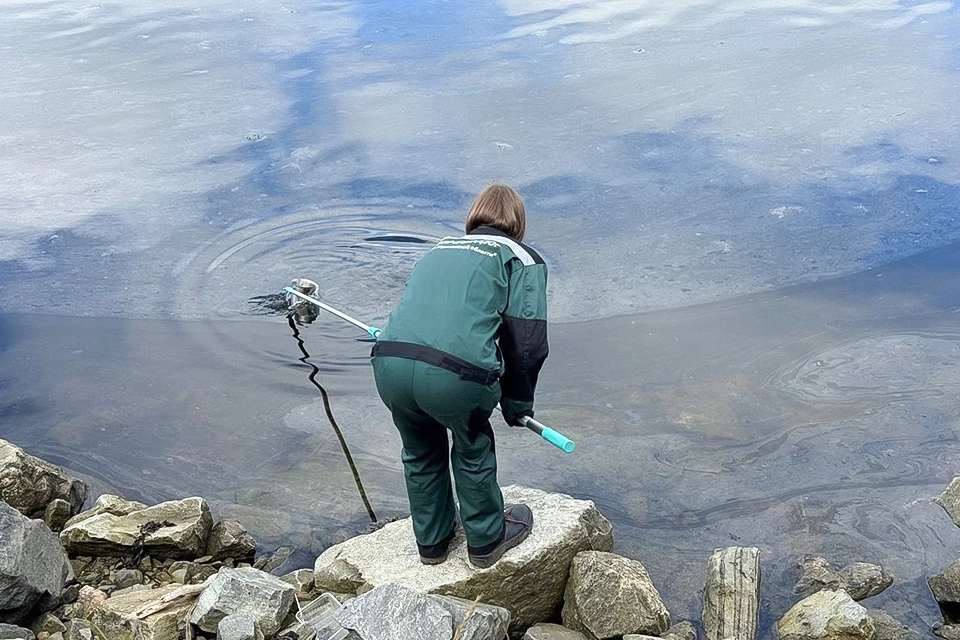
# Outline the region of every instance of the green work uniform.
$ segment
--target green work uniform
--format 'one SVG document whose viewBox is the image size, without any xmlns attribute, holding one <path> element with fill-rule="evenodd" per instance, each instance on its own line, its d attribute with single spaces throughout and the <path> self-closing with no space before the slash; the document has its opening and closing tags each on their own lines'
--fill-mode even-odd
<svg viewBox="0 0 960 640">
<path fill-rule="evenodd" d="M 380 335 L 372 357 L 377 388 L 400 433 L 407 491 L 417 542 L 423 546 L 437 545 L 449 535 L 457 517 L 450 477 L 451 460 L 461 518 L 469 546 L 477 549 L 497 542 L 503 534 L 503 499 L 498 485 L 494 435 L 489 419 L 498 401 L 507 417 L 531 414 L 538 375 L 548 353 L 546 323 L 546 265 L 537 253 L 498 229 L 485 225 L 460 238 L 445 238 L 419 260 L 408 279 L 401 299 Z M 448 430 L 454 441 L 448 455 Z"/>
</svg>

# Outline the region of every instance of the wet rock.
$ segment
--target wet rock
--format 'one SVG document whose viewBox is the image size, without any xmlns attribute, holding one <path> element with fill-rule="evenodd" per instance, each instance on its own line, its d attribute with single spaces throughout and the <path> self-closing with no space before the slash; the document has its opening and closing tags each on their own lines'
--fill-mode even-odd
<svg viewBox="0 0 960 640">
<path fill-rule="evenodd" d="M 423 594 L 395 584 L 385 584 L 355 598 L 341 608 L 336 615 L 337 622 L 344 628 L 352 630 L 365 640 L 450 640 L 454 631 L 453 618 L 450 612 L 434 600 Z"/>
<path fill-rule="evenodd" d="M 612 527 L 591 501 L 576 500 L 568 496 L 510 485 L 502 490 L 507 502 L 527 504 L 533 511 L 536 521 L 529 538 L 489 569 L 478 570 L 469 565 L 463 533 L 459 532 L 451 544 L 449 560 L 441 565 L 425 566 L 420 563 L 409 518 L 388 524 L 376 532 L 350 539 L 325 551 L 315 564 L 315 583 L 319 591 L 359 593 L 382 584 L 401 583 L 421 592 L 457 596 L 471 601 L 480 596 L 485 603 L 506 608 L 511 614 L 511 634 L 519 635 L 532 625 L 550 618 L 561 603 L 571 561 L 577 553 L 591 549 L 609 551 L 613 548 Z"/>
<path fill-rule="evenodd" d="M 884 591 L 893 583 L 893 579 L 878 565 L 861 562 L 855 562 L 843 568 L 839 573 L 840 581 L 840 588 L 847 592 L 854 600 L 859 601 L 878 594 Z"/>
<path fill-rule="evenodd" d="M 957 560 L 942 572 L 928 579 L 928 584 L 939 606 L 946 624 L 960 624 L 960 560 Z"/>
<path fill-rule="evenodd" d="M 759 621 L 759 605 L 761 574 L 758 547 L 729 547 L 715 550 L 708 562 L 707 577 L 703 600 L 702 616 L 705 635 L 708 640 L 755 640 Z"/>
<path fill-rule="evenodd" d="M 267 573 L 252 568 L 222 569 L 212 580 L 202 593 L 190 621 L 204 631 L 210 633 L 215 632 L 219 623 L 225 616 L 236 613 L 245 612 L 255 616 L 264 635 L 270 637 L 278 631 L 282 622 L 289 612 L 295 598 L 295 591 L 294 587 Z"/>
<path fill-rule="evenodd" d="M 608 552 L 586 551 L 578 554 L 572 562 L 562 610 L 563 626 L 584 633 L 587 637 L 602 640 L 630 634 L 645 634 L 659 636 L 670 627 L 670 616 L 648 573 L 641 563 Z"/>
<path fill-rule="evenodd" d="M 0 638 L 7 640 L 35 640 L 35 633 L 29 629 L 9 624 L 0 623 Z"/>
<path fill-rule="evenodd" d="M 936 500 L 936 501 L 947 513 L 956 525 L 960 527 L 960 475 L 953 479 L 945 490 Z"/>
<path fill-rule="evenodd" d="M 277 549 L 271 553 L 261 557 L 254 562 L 253 567 L 268 573 L 272 573 L 281 567 L 287 561 L 294 551 L 294 547 L 284 546 Z"/>
<path fill-rule="evenodd" d="M 81 509 L 86 497 L 87 488 L 81 481 L 71 478 L 61 469 L 45 461 L 27 454 L 20 448 L 7 441 L 0 439 L 0 499 L 27 517 L 42 518 L 48 504 L 55 499 L 62 499 L 70 505 L 71 513 L 76 513 Z"/>
<path fill-rule="evenodd" d="M 0 502 L 0 623 L 21 623 L 35 607 L 41 611 L 47 611 L 58 606 L 66 582 L 71 573 L 70 564 L 55 534 L 41 521 L 30 519 L 4 502 Z"/>
<path fill-rule="evenodd" d="M 172 558 L 194 558 L 203 554 L 212 524 L 212 519 L 208 506 L 202 498 L 195 498 L 166 502 L 120 516 L 105 512 L 69 526 L 61 533 L 61 541 L 70 555 L 119 556 L 129 556 L 133 554 L 136 544 L 142 544 L 143 549 L 155 557 Z"/>
<path fill-rule="evenodd" d="M 697 640 L 698 635 L 695 626 L 689 621 L 684 620 L 677 623 L 670 627 L 662 637 L 665 640 Z"/>
<path fill-rule="evenodd" d="M 880 610 L 870 610 L 868 612 L 874 624 L 876 631 L 876 636 L 875 640 L 918 640 L 918 634 L 911 630 L 898 620 L 884 611 Z"/>
<path fill-rule="evenodd" d="M 71 516 L 73 507 L 68 501 L 59 498 L 55 498 L 47 505 L 43 515 L 43 521 L 53 532 L 61 532 L 65 525 Z"/>
<path fill-rule="evenodd" d="M 253 615 L 246 613 L 236 613 L 225 617 L 217 624 L 217 640 L 264 640 L 264 636 L 259 626 L 257 618 Z"/>
<path fill-rule="evenodd" d="M 960 624 L 943 624 L 937 623 L 932 629 L 933 634 L 945 640 L 960 640 Z"/>
<path fill-rule="evenodd" d="M 258 544 L 242 524 L 234 520 L 223 520 L 214 526 L 210 532 L 205 552 L 213 560 L 223 560 L 229 558 L 239 561 L 252 561 Z"/>
<path fill-rule="evenodd" d="M 97 640 L 178 640 L 185 629 L 187 615 L 194 606 L 200 591 L 199 587 L 168 586 L 149 590 L 132 592 L 110 598 L 104 602 L 90 614 L 89 620 L 96 633 Z"/>
<path fill-rule="evenodd" d="M 103 494 L 97 498 L 93 506 L 89 509 L 81 512 L 69 519 L 65 524 L 65 528 L 74 525 L 98 515 L 106 513 L 118 516 L 124 516 L 147 508 L 147 505 L 139 502 L 126 500 L 115 495 L 107 494 Z"/>
<path fill-rule="evenodd" d="M 876 630 L 872 620 L 866 609 L 857 603 L 844 591 L 833 591 L 823 590 L 809 596 L 792 607 L 776 624 L 780 640 L 875 640 Z"/>
<path fill-rule="evenodd" d="M 45 633 L 50 635 L 66 631 L 66 626 L 56 617 L 48 613 L 44 613 L 36 619 L 30 627 L 31 631 L 37 634 Z"/>
<path fill-rule="evenodd" d="M 534 626 L 528 629 L 523 637 L 523 640 L 587 640 L 586 636 L 581 633 L 556 624 L 542 623 Z"/>
<path fill-rule="evenodd" d="M 806 597 L 824 589 L 835 590 L 839 588 L 840 582 L 840 576 L 826 559 L 816 556 L 806 556 L 801 562 L 802 576 L 793 589 L 794 593 Z"/>
<path fill-rule="evenodd" d="M 114 579 L 114 584 L 117 589 L 125 589 L 135 585 L 141 584 L 143 580 L 143 574 L 139 570 L 133 569 L 122 569 L 116 572 L 116 575 Z"/>
<path fill-rule="evenodd" d="M 457 640 L 506 640 L 510 619 L 510 613 L 505 609 L 475 601 L 470 601 L 449 596 L 442 596 L 433 595 L 428 596 L 451 614 L 453 627 Z"/>
</svg>

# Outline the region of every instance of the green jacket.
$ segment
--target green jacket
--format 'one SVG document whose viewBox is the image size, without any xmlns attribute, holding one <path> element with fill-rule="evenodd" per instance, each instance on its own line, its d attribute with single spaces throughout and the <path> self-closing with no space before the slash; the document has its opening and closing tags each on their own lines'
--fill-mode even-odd
<svg viewBox="0 0 960 640">
<path fill-rule="evenodd" d="M 460 373 L 462 378 L 487 383 L 500 377 L 502 409 L 508 414 L 518 414 L 533 408 L 535 389 L 540 370 L 548 354 L 546 289 L 547 271 L 544 261 L 533 249 L 514 240 L 498 229 L 483 225 L 464 237 L 446 237 L 418 261 L 409 277 L 397 308 L 391 313 L 374 351 L 375 355 L 407 357 L 427 361 Z"/>
</svg>

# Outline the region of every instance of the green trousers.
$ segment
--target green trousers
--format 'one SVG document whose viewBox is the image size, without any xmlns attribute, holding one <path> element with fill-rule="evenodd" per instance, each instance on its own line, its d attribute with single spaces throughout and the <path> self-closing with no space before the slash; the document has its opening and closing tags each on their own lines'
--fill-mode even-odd
<svg viewBox="0 0 960 640">
<path fill-rule="evenodd" d="M 488 386 L 462 380 L 455 374 L 423 362 L 395 357 L 374 357 L 373 368 L 378 392 L 392 415 L 403 444 L 402 455 L 406 485 L 416 541 L 422 545 L 436 545 L 451 532 L 457 516 L 450 474 L 451 465 L 460 505 L 460 517 L 469 546 L 477 547 L 496 542 L 503 533 L 503 499 L 498 483 L 494 436 L 489 418 L 500 397 L 499 383 Z M 452 448 L 448 440 L 448 431 L 452 436 Z"/>
</svg>

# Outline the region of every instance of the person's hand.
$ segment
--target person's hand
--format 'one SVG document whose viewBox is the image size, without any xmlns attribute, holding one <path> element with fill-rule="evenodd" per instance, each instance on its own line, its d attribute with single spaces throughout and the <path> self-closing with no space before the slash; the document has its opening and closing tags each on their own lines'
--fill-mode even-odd
<svg viewBox="0 0 960 640">
<path fill-rule="evenodd" d="M 522 420 L 525 417 L 533 418 L 535 412 L 531 409 L 514 414 L 506 413 L 503 414 L 505 422 L 512 427 L 520 427 L 524 426 Z"/>
</svg>

